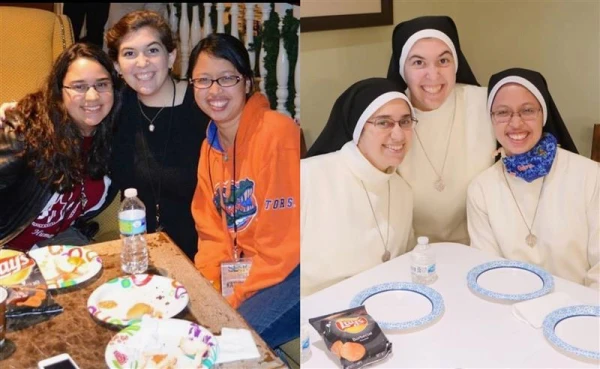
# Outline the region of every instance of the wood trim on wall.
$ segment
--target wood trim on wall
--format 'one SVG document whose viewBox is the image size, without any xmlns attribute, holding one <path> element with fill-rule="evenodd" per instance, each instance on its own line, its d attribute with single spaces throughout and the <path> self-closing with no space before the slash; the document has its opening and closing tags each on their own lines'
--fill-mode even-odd
<svg viewBox="0 0 600 369">
<path fill-rule="evenodd" d="M 381 12 L 379 13 L 340 15 L 313 17 L 301 17 L 301 32 L 306 32 L 330 30 L 356 28 L 389 25 L 393 25 L 393 5 L 392 0 L 381 0 Z"/>
<path fill-rule="evenodd" d="M 593 134 L 592 144 L 591 155 L 591 159 L 595 161 L 600 163 L 600 124 L 596 124 L 594 125 Z"/>
</svg>

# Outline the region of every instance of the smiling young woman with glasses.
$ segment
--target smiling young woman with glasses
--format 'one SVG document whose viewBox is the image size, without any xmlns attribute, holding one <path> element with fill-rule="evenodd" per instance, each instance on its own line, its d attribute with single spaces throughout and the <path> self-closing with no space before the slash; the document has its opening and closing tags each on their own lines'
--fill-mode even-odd
<svg viewBox="0 0 600 369">
<path fill-rule="evenodd" d="M 99 47 L 89 44 L 74 44 L 59 56 L 43 89 L 27 96 L 18 103 L 16 108 L 6 111 L 6 121 L 0 132 L 0 244 L 15 249 L 27 251 L 34 245 L 41 246 L 52 244 L 84 245 L 90 242 L 90 229 L 84 223 L 105 208 L 116 194 L 110 187 L 111 181 L 107 176 L 114 121 L 120 104 L 119 81 L 112 62 Z"/>
<path fill-rule="evenodd" d="M 384 78 L 369 78 L 355 83 L 339 96 L 333 107 L 327 124 L 311 149 L 321 154 L 301 160 L 301 264 L 301 292 L 303 297 L 309 295 L 405 253 L 410 248 L 412 225 L 412 192 L 406 181 L 397 173 L 411 147 L 414 126 L 416 122 L 412 105 L 396 83 Z"/>
<path fill-rule="evenodd" d="M 513 68 L 491 75 L 488 91 L 488 111 L 492 117 L 495 136 L 501 147 L 502 158 L 474 179 L 468 188 L 467 201 L 468 227 L 472 246 L 500 257 L 536 264 L 557 276 L 598 289 L 600 280 L 600 165 L 578 154 L 566 126 L 553 100 L 544 77 L 539 72 L 518 68 Z"/>
<path fill-rule="evenodd" d="M 270 109 L 267 97 L 254 90 L 254 78 L 248 53 L 242 42 L 231 35 L 216 33 L 202 39 L 191 53 L 188 73 L 197 104 L 211 119 L 201 151 L 201 158 L 198 170 L 198 184 L 192 203 L 192 211 L 198 231 L 199 241 L 195 264 L 199 270 L 262 337 L 277 352 L 278 346 L 299 336 L 299 180 L 300 140 L 299 129 L 291 118 Z M 229 269 L 246 270 L 234 279 L 227 279 Z"/>
</svg>

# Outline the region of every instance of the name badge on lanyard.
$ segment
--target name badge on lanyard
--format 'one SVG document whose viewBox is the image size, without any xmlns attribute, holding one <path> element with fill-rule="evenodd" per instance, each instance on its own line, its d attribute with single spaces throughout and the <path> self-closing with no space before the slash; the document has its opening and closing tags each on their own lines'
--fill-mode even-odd
<svg viewBox="0 0 600 369">
<path fill-rule="evenodd" d="M 233 292 L 234 286 L 244 282 L 248 277 L 252 264 L 252 260 L 248 258 L 243 258 L 233 261 L 225 262 L 221 263 L 221 288 L 222 296 L 225 297 L 230 296 Z"/>
</svg>

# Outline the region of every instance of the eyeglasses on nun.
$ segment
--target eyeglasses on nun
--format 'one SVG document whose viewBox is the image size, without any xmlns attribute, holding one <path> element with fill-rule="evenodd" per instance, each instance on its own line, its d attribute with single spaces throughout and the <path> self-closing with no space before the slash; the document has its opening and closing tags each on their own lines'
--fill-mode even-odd
<svg viewBox="0 0 600 369">
<path fill-rule="evenodd" d="M 524 121 L 532 121 L 536 119 L 541 108 L 533 108 L 529 107 L 520 110 L 516 112 L 513 112 L 507 109 L 502 109 L 495 111 L 491 113 L 492 119 L 495 123 L 500 124 L 507 123 L 511 121 L 513 116 L 517 115 Z"/>
<path fill-rule="evenodd" d="M 407 131 L 412 130 L 418 121 L 419 120 L 409 116 L 407 116 L 397 121 L 390 118 L 386 118 L 384 117 L 380 118 L 376 118 L 372 120 L 367 120 L 367 123 L 374 125 L 378 129 L 382 131 L 390 131 L 398 124 L 400 128 Z"/>
</svg>

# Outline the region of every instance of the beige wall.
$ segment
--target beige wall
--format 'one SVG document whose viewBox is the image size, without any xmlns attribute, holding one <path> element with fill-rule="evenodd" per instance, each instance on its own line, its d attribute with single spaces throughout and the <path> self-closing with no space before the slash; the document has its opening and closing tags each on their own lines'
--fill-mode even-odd
<svg viewBox="0 0 600 369">
<path fill-rule="evenodd" d="M 523 67 L 539 71 L 545 76 L 554 99 L 580 152 L 586 156 L 590 156 L 593 125 L 600 122 L 600 0 L 578 1 L 574 0 L 508 1 L 463 1 L 437 0 L 410 1 L 394 0 L 394 23 L 424 15 L 450 15 L 458 26 L 462 49 L 480 84 L 486 85 L 491 74 L 510 67 Z M 391 54 L 391 37 L 394 26 L 302 33 L 300 45 L 301 71 L 301 121 L 308 147 L 312 144 L 323 128 L 335 99 L 353 82 L 370 77 L 385 77 Z"/>
</svg>

